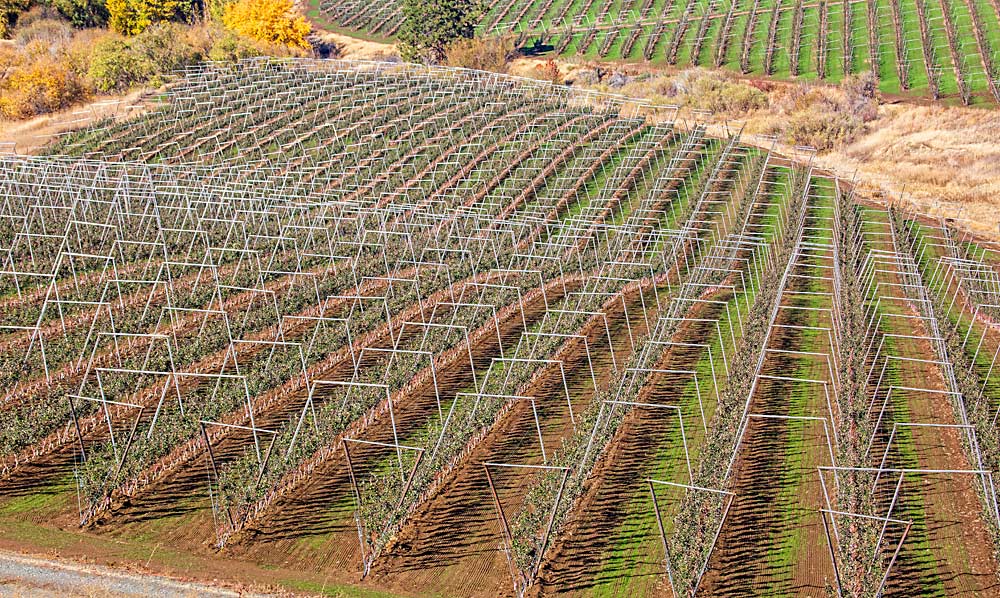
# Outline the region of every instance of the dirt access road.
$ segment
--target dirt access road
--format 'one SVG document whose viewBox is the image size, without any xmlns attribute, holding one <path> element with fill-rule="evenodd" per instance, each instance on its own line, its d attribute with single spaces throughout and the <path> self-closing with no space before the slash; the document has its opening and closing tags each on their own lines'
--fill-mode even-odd
<svg viewBox="0 0 1000 598">
<path fill-rule="evenodd" d="M 179 581 L 157 576 L 134 574 L 110 569 L 105 567 L 54 561 L 20 555 L 12 552 L 0 551 L 0 596 L 8 597 L 111 597 L 115 598 L 136 597 L 169 597 L 208 596 L 219 597 L 242 596 L 267 596 L 264 594 L 251 594 Z"/>
</svg>

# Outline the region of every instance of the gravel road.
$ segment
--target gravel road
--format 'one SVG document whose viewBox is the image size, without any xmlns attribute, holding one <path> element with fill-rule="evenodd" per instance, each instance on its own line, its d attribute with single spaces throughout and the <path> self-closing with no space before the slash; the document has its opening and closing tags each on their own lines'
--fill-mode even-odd
<svg viewBox="0 0 1000 598">
<path fill-rule="evenodd" d="M 23 598 L 60 597 L 104 597 L 115 598 L 138 597 L 164 598 L 185 597 L 230 597 L 251 595 L 230 590 L 177 581 L 162 577 L 121 572 L 105 567 L 53 561 L 0 551 L 0 597 Z"/>
</svg>

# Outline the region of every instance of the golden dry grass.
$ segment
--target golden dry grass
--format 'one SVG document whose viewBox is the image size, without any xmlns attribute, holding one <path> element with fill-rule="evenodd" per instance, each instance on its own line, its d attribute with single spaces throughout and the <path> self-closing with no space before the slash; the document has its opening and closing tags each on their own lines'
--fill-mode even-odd
<svg viewBox="0 0 1000 598">
<path fill-rule="evenodd" d="M 880 202 L 903 202 L 928 215 L 957 219 L 961 226 L 994 239 L 1000 239 L 1000 114 L 997 110 L 900 103 L 879 106 L 876 118 L 866 124 L 863 132 L 851 142 L 821 153 L 815 157 L 815 164 L 846 179 L 856 179 L 858 191 L 864 198 Z M 756 138 L 755 132 L 776 133 L 781 140 L 781 123 L 788 119 L 781 111 L 781 96 L 789 91 L 787 86 L 776 86 L 769 94 L 771 106 L 744 114 L 697 114 L 686 108 L 681 109 L 679 118 L 701 121 L 708 120 L 710 135 L 724 136 L 743 127 L 745 142 L 772 148 L 772 138 Z M 774 146 L 780 154 L 795 155 L 793 147 L 780 143 Z M 836 94 L 836 89 L 826 88 L 823 94 Z M 822 103 L 809 109 L 822 110 Z"/>
<path fill-rule="evenodd" d="M 314 28 L 314 33 L 324 41 L 333 43 L 337 46 L 341 58 L 359 60 L 382 60 L 392 56 L 398 56 L 398 50 L 396 44 L 387 44 L 364 40 L 317 28 Z"/>
<path fill-rule="evenodd" d="M 996 238 L 1000 221 L 1000 113 L 992 110 L 931 106 L 900 105 L 881 106 L 879 118 L 869 124 L 869 132 L 847 146 L 817 157 L 819 164 L 847 177 L 857 170 L 863 190 L 875 198 L 894 199 L 901 196 L 931 215 L 961 219 L 966 226 Z"/>
<path fill-rule="evenodd" d="M 548 58 L 528 57 L 518 57 L 511 61 L 509 65 L 509 74 L 530 78 L 541 78 L 538 68 L 547 62 Z M 563 60 L 554 60 L 558 67 L 561 74 L 564 78 L 571 79 L 575 78 L 579 72 L 590 68 L 588 65 L 576 62 Z"/>
<path fill-rule="evenodd" d="M 10 121 L 0 120 L 0 153 L 9 153 L 13 151 L 20 154 L 33 154 L 61 133 L 87 126 L 103 118 L 112 116 L 119 117 L 138 115 L 152 106 L 147 97 L 149 90 L 138 90 L 123 96 L 107 96 L 99 97 L 88 103 L 70 107 L 65 110 L 21 121 Z"/>
</svg>

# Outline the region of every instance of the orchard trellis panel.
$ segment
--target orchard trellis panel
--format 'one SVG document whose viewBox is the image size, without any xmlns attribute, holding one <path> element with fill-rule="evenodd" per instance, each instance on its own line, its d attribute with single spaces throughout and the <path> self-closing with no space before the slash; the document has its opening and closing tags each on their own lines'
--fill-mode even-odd
<svg viewBox="0 0 1000 598">
<path fill-rule="evenodd" d="M 769 139 L 714 138 L 698 123 L 674 123 L 676 109 L 488 73 L 379 63 L 253 60 L 193 69 L 151 111 L 101 121 L 63 136 L 41 156 L 0 158 L 0 505 L 42 490 L 66 500 L 27 507 L 38 522 L 74 520 L 98 536 L 126 528 L 197 555 L 223 554 L 269 566 L 291 561 L 304 572 L 384 589 L 489 596 L 535 592 L 601 593 L 613 584 L 638 595 L 761 591 L 781 595 L 801 586 L 845 596 L 989 589 L 981 570 L 996 574 L 998 420 L 1000 249 L 953 222 L 854 201 L 852 185 L 816 170 L 809 147 L 778 156 Z M 794 31 L 834 20 L 832 10 L 800 2 L 788 22 Z M 714 19 L 688 10 L 685 28 L 711 40 Z M 785 22 L 770 4 L 760 17 Z"/>
</svg>

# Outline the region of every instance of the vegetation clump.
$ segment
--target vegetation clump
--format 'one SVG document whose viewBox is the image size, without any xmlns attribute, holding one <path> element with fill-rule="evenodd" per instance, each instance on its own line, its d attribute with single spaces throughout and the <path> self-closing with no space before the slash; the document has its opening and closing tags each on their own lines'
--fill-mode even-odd
<svg viewBox="0 0 1000 598">
<path fill-rule="evenodd" d="M 0 114 L 7 118 L 23 118 L 56 110 L 85 98 L 89 93 L 81 77 L 70 69 L 64 61 L 47 53 L 40 53 L 11 67 L 0 85 Z"/>
<path fill-rule="evenodd" d="M 461 39 L 451 44 L 446 51 L 446 64 L 449 66 L 504 73 L 508 71 L 510 61 L 516 53 L 515 41 L 511 36 L 485 38 Z"/>
<path fill-rule="evenodd" d="M 194 0 L 106 0 L 54 0 L 51 5 L 28 7 L 19 3 L 4 23 L 17 24 L 10 31 L 0 27 L 0 33 L 7 33 L 12 39 L 0 46 L 0 119 L 17 120 L 55 112 L 85 101 L 96 94 L 123 93 L 137 87 L 158 87 L 174 78 L 186 66 L 206 60 L 233 61 L 261 55 L 302 56 L 310 49 L 310 26 L 295 10 L 291 0 L 234 0 L 219 9 L 220 18 L 193 24 L 185 23 L 196 13 Z"/>
<path fill-rule="evenodd" d="M 777 135 L 790 144 L 814 147 L 819 150 L 828 150 L 852 141 L 865 131 L 867 123 L 876 118 L 878 105 L 874 77 L 869 73 L 847 79 L 837 87 L 803 86 L 791 86 L 782 88 L 781 93 L 771 95 L 771 107 L 775 117 L 765 126 L 766 132 Z"/>
<path fill-rule="evenodd" d="M 748 132 L 773 135 L 783 142 L 792 145 L 810 146 L 822 151 L 850 143 L 866 131 L 868 123 L 878 117 L 877 83 L 871 72 L 848 78 L 838 86 L 810 85 L 786 85 L 741 79 L 735 74 L 698 68 L 686 70 L 671 76 L 641 77 L 625 86 L 622 92 L 630 96 L 648 97 L 657 103 L 677 105 L 688 109 L 712 112 L 712 118 L 727 121 L 736 120 L 746 122 Z"/>
<path fill-rule="evenodd" d="M 536 68 L 536 77 L 554 84 L 561 84 L 563 81 L 563 75 L 557 63 L 551 59 L 534 67 Z"/>
<path fill-rule="evenodd" d="M 737 116 L 766 108 L 768 104 L 768 95 L 760 89 L 741 80 L 729 73 L 702 69 L 691 69 L 669 77 L 649 77 L 629 83 L 622 91 L 627 95 L 639 95 L 651 97 L 659 103 L 674 104 L 699 110 L 706 110 L 729 116 Z"/>
</svg>

